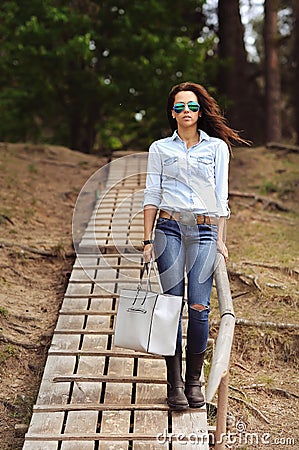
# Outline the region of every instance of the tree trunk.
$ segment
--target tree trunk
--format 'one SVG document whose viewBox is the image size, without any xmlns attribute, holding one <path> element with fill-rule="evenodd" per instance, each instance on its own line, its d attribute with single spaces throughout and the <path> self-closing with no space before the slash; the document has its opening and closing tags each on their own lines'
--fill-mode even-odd
<svg viewBox="0 0 299 450">
<path fill-rule="evenodd" d="M 294 107 L 295 125 L 295 129 L 297 137 L 296 140 L 297 145 L 299 145 L 299 91 L 298 87 L 299 73 L 299 0 L 294 0 L 294 14 L 293 12 L 294 19 L 294 31 L 295 37 L 294 41 L 293 58 L 295 68 L 294 72 L 293 85 L 293 103 Z"/>
<path fill-rule="evenodd" d="M 264 5 L 264 37 L 265 59 L 265 76 L 266 110 L 266 138 L 267 142 L 271 141 L 280 142 L 282 137 L 281 114 L 281 83 L 279 57 L 279 41 L 277 20 L 278 16 L 279 0 L 265 0 Z"/>
<path fill-rule="evenodd" d="M 70 118 L 70 124 L 69 122 L 70 132 L 70 141 L 69 145 L 71 149 L 77 150 L 86 153 L 92 153 L 95 144 L 96 134 L 96 124 L 100 116 L 97 105 L 90 105 L 88 116 L 89 117 L 85 118 L 80 113 L 76 112 L 80 108 L 74 108 L 74 111 Z"/>
<path fill-rule="evenodd" d="M 232 127 L 245 132 L 243 136 L 257 142 L 263 141 L 263 121 L 262 112 L 260 106 L 262 102 L 259 96 L 259 91 L 253 74 L 254 68 L 247 60 L 247 54 L 244 42 L 244 28 L 241 19 L 239 4 L 239 0 L 218 0 L 219 43 L 218 47 L 218 51 L 221 62 L 220 68 L 218 85 L 221 93 L 225 95 L 227 101 L 225 113 Z"/>
</svg>

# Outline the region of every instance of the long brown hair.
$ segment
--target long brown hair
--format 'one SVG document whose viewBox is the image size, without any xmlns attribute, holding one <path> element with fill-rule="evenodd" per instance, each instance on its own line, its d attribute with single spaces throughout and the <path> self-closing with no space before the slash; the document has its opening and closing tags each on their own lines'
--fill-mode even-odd
<svg viewBox="0 0 299 450">
<path fill-rule="evenodd" d="M 250 145 L 250 142 L 240 137 L 238 131 L 234 130 L 228 126 L 226 118 L 222 114 L 218 105 L 214 98 L 210 95 L 204 87 L 199 84 L 191 82 L 184 82 L 173 87 L 169 93 L 167 105 L 167 114 L 170 126 L 173 131 L 177 129 L 177 123 L 176 119 L 172 117 L 172 110 L 174 103 L 175 96 L 178 92 L 185 91 L 192 91 L 197 96 L 198 102 L 200 105 L 201 115 L 198 119 L 198 127 L 204 131 L 210 136 L 219 138 L 226 142 L 230 150 L 233 143 L 244 144 Z"/>
</svg>

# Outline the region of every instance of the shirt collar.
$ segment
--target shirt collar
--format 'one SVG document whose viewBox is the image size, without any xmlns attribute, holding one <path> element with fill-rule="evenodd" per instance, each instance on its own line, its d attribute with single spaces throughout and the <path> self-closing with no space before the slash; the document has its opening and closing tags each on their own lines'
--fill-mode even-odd
<svg viewBox="0 0 299 450">
<path fill-rule="evenodd" d="M 198 131 L 200 135 L 200 142 L 204 140 L 210 141 L 210 136 L 204 131 L 200 129 L 198 129 Z M 177 130 L 175 130 L 171 137 L 171 138 L 173 141 L 177 139 L 181 140 L 181 139 L 178 134 Z"/>
</svg>

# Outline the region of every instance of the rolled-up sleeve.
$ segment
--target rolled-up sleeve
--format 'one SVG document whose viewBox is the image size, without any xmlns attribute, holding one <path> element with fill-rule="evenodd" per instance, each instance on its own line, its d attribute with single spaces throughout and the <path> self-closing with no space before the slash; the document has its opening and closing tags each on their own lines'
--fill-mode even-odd
<svg viewBox="0 0 299 450">
<path fill-rule="evenodd" d="M 162 167 L 161 160 L 156 142 L 150 146 L 149 150 L 147 167 L 146 186 L 144 192 L 143 207 L 150 204 L 159 207 L 161 200 L 161 179 Z"/>
<path fill-rule="evenodd" d="M 230 217 L 230 210 L 228 204 L 228 181 L 229 163 L 230 155 L 229 150 L 227 144 L 223 141 L 221 141 L 218 146 L 216 150 L 215 159 L 215 190 L 217 202 L 217 208 L 219 216 L 224 216 L 228 218 Z"/>
</svg>

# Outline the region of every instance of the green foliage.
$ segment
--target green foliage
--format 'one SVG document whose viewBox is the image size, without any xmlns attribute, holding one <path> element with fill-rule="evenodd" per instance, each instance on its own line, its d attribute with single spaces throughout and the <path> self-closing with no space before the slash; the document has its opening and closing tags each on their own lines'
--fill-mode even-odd
<svg viewBox="0 0 299 450">
<path fill-rule="evenodd" d="M 119 148 L 141 140 L 147 145 L 149 141 L 161 134 L 161 129 L 166 126 L 165 104 L 168 92 L 172 85 L 188 79 L 197 81 L 206 85 L 210 84 L 216 62 L 212 57 L 215 44 L 212 38 L 200 39 L 205 22 L 198 0 L 187 0 L 183 3 L 178 0 L 148 0 L 141 2 L 125 0 L 107 0 L 99 2 L 88 0 L 59 1 L 55 0 L 25 0 L 21 2 L 8 0 L 1 3 L 0 10 L 1 57 L 0 62 L 0 140 L 44 140 L 62 144 L 85 151 L 90 151 L 95 147 Z M 142 119 L 136 120 L 137 112 Z"/>
<path fill-rule="evenodd" d="M 10 344 L 8 344 L 6 345 L 0 349 L 0 363 L 1 365 L 5 363 L 8 359 L 17 354 L 17 350 L 15 346 Z"/>
<path fill-rule="evenodd" d="M 4 307 L 0 306 L 0 318 L 1 316 L 6 317 L 9 313 L 9 311 Z"/>
<path fill-rule="evenodd" d="M 31 173 L 36 173 L 38 172 L 37 167 L 33 164 L 29 164 L 28 167 L 28 171 Z"/>
</svg>

